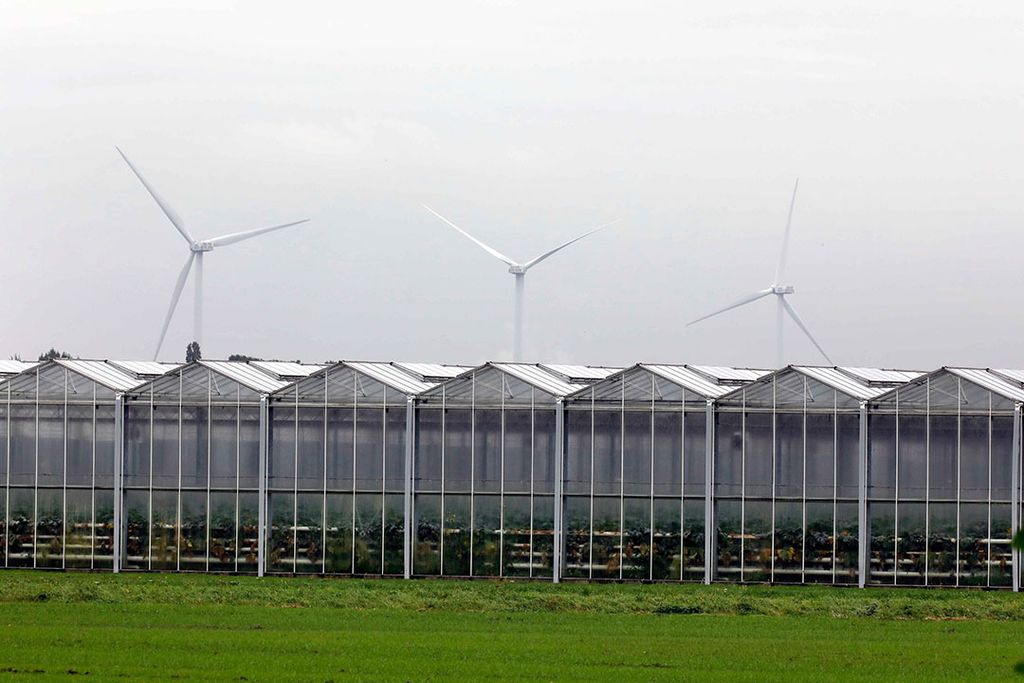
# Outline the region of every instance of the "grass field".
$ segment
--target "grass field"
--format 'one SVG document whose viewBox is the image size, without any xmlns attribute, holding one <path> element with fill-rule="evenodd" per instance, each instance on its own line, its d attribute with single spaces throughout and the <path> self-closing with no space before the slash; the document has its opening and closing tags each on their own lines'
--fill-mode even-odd
<svg viewBox="0 0 1024 683">
<path fill-rule="evenodd" d="M 861 681 L 1024 680 L 1024 596 L 1004 592 L 840 589 L 804 587 L 550 584 L 476 581 L 420 581 L 234 577 L 195 575 L 120 575 L 1 572 L 0 577 L 0 680 L 157 680 L 275 681 L 584 680 Z"/>
</svg>

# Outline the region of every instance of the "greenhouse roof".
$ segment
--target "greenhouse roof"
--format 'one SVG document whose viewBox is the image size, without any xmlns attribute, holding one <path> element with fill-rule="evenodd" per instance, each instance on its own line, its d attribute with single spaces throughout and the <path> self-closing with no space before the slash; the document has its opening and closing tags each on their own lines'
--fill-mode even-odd
<svg viewBox="0 0 1024 683">
<path fill-rule="evenodd" d="M 539 365 L 522 363 L 494 362 L 487 364 L 503 371 L 539 389 L 557 397 L 567 396 L 583 389 L 586 385 L 574 383 L 568 381 Z"/>
<path fill-rule="evenodd" d="M 135 388 L 147 382 L 149 378 L 140 378 L 121 369 L 107 362 L 99 360 L 55 359 L 54 363 L 83 376 L 88 379 L 115 391 L 127 391 Z"/>
<path fill-rule="evenodd" d="M 731 383 L 737 385 L 754 381 L 772 372 L 768 369 L 736 368 L 721 366 L 687 365 L 688 368 L 711 378 L 720 384 L 727 384 Z"/>
<path fill-rule="evenodd" d="M 341 365 L 349 367 L 407 395 L 415 395 L 433 388 L 438 383 L 419 380 L 409 372 L 403 369 L 396 364 L 387 362 L 359 361 L 344 361 Z"/>
<path fill-rule="evenodd" d="M 405 371 L 413 376 L 420 381 L 431 383 L 439 383 L 458 376 L 469 370 L 474 366 L 452 365 L 429 363 L 394 362 L 393 365 Z"/>
<path fill-rule="evenodd" d="M 304 378 L 325 368 L 327 366 L 314 364 L 305 364 L 297 362 L 279 361 L 271 361 L 253 360 L 248 363 L 279 380 L 292 380 Z"/>
<path fill-rule="evenodd" d="M 277 379 L 267 373 L 244 362 L 238 361 L 215 361 L 199 360 L 199 364 L 257 392 L 269 394 L 288 386 L 289 382 Z"/>
<path fill-rule="evenodd" d="M 947 367 L 943 368 L 952 374 L 967 380 L 997 394 L 1018 402 L 1024 402 L 1024 387 L 1016 380 L 1008 379 L 1017 374 L 1024 374 L 1020 371 L 1010 370 L 1000 370 L 994 371 L 972 368 Z"/>
<path fill-rule="evenodd" d="M 0 376 L 4 376 L 15 375 L 32 368 L 36 366 L 39 363 L 21 361 L 19 360 L 0 360 Z"/>
<path fill-rule="evenodd" d="M 107 363 L 136 376 L 142 378 L 150 378 L 157 377 L 177 368 L 182 364 L 153 361 L 138 361 L 108 360 Z"/>
<path fill-rule="evenodd" d="M 543 364 L 539 366 L 549 372 L 556 374 L 569 383 L 587 385 L 602 380 L 613 374 L 622 370 L 622 368 L 564 364 Z"/>
</svg>

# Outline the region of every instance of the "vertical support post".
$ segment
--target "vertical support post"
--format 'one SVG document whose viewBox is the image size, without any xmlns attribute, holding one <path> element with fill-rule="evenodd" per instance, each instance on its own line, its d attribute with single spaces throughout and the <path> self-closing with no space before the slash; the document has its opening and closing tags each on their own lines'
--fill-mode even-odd
<svg viewBox="0 0 1024 683">
<path fill-rule="evenodd" d="M 1020 528 L 1021 492 L 1022 404 L 1016 403 L 1014 409 L 1012 458 L 1011 473 L 1011 507 L 1011 538 L 1015 538 Z M 1014 592 L 1020 592 L 1021 574 L 1021 551 L 1012 547 L 1011 552 L 1012 588 Z"/>
<path fill-rule="evenodd" d="M 865 588 L 869 569 L 870 547 L 870 532 L 867 503 L 868 465 L 868 428 L 867 419 L 868 415 L 867 402 L 861 402 L 859 409 L 859 437 L 858 460 L 858 587 Z"/>
<path fill-rule="evenodd" d="M 257 573 L 258 577 L 264 576 L 266 562 L 266 551 L 268 531 L 267 527 L 268 523 L 267 514 L 268 462 L 269 413 L 267 396 L 261 396 L 260 401 L 259 424 L 259 478 L 258 485 L 259 491 L 258 518 L 257 559 L 258 568 Z"/>
<path fill-rule="evenodd" d="M 565 447 L 564 424 L 565 408 L 564 399 L 558 398 L 555 405 L 555 443 L 556 447 L 555 458 L 556 469 L 555 478 L 554 517 L 554 547 L 553 570 L 553 583 L 560 583 L 561 579 L 564 554 L 564 505 Z"/>
<path fill-rule="evenodd" d="M 705 453 L 705 522 L 704 539 L 705 543 L 704 572 L 704 583 L 710 585 L 714 579 L 715 575 L 716 543 L 717 539 L 714 510 L 714 463 L 715 441 L 715 402 L 709 398 L 706 402 Z"/>
<path fill-rule="evenodd" d="M 407 397 L 405 436 L 405 472 L 403 510 L 404 521 L 403 528 L 403 541 L 404 545 L 403 560 L 403 578 L 410 579 L 412 575 L 412 564 L 414 540 L 413 531 L 413 481 L 414 475 L 413 460 L 415 449 L 415 404 L 414 397 Z"/>
<path fill-rule="evenodd" d="M 121 568 L 122 554 L 127 531 L 123 513 L 124 505 L 123 489 L 124 427 L 124 398 L 122 393 L 116 393 L 115 398 L 114 429 L 114 479 L 113 483 L 114 489 L 113 529 L 114 533 L 113 556 L 113 573 L 119 573 Z"/>
</svg>

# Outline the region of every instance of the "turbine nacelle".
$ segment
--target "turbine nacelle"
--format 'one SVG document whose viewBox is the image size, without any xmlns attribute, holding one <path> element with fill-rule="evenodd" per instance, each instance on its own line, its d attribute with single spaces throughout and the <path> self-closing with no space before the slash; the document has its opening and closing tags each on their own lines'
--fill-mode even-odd
<svg viewBox="0 0 1024 683">
<path fill-rule="evenodd" d="M 194 253 L 200 253 L 213 251 L 214 245 L 207 241 L 198 241 L 190 244 L 190 250 Z"/>
<path fill-rule="evenodd" d="M 515 275 L 519 275 L 527 273 L 527 268 L 522 265 L 513 265 L 509 267 L 508 272 Z"/>
<path fill-rule="evenodd" d="M 772 294 L 779 295 L 783 295 L 792 294 L 795 292 L 795 288 L 793 286 L 789 286 L 773 285 L 770 289 Z"/>
</svg>

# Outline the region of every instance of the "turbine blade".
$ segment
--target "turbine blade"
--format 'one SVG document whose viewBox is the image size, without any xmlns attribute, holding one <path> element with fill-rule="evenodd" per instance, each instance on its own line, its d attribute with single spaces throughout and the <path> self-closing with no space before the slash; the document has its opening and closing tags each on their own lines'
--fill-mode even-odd
<svg viewBox="0 0 1024 683">
<path fill-rule="evenodd" d="M 620 219 L 616 219 L 607 223 L 601 225 L 552 249 L 529 261 L 523 265 L 524 270 L 527 270 L 534 266 L 561 250 L 615 223 L 619 222 Z"/>
<path fill-rule="evenodd" d="M 304 219 L 302 220 L 274 226 L 220 236 L 206 241 L 212 246 L 217 247 L 229 245 L 269 232 L 308 222 L 311 219 Z"/>
<path fill-rule="evenodd" d="M 794 188 L 789 209 L 782 248 L 776 270 L 774 284 L 779 285 L 785 269 L 789 242 L 792 218 L 795 204 L 795 200 L 799 183 L 799 179 L 797 179 Z"/>
<path fill-rule="evenodd" d="M 124 160 L 174 226 L 191 246 L 195 241 L 184 225 L 184 223 L 169 204 L 159 195 L 127 157 L 120 148 L 115 146 L 115 148 Z"/>
<path fill-rule="evenodd" d="M 787 312 L 792 319 L 804 333 L 830 365 L 835 365 L 835 364 L 810 332 L 798 315 L 793 307 L 789 303 L 783 295 L 780 299 Z"/>
<path fill-rule="evenodd" d="M 765 289 L 751 294 L 725 307 L 698 318 L 686 323 L 686 327 L 720 314 L 760 299 L 773 293 L 771 289 Z"/>
<path fill-rule="evenodd" d="M 452 222 L 425 204 L 421 204 L 425 209 L 445 223 L 456 230 L 486 251 L 488 253 L 510 266 L 514 266 L 518 265 L 516 262 L 474 237 Z"/>
<path fill-rule="evenodd" d="M 157 360 L 170 323 L 183 290 L 197 252 L 190 252 L 189 256 L 183 268 L 180 273 L 173 291 L 169 308 L 165 318 L 154 356 L 154 360 Z"/>
</svg>

